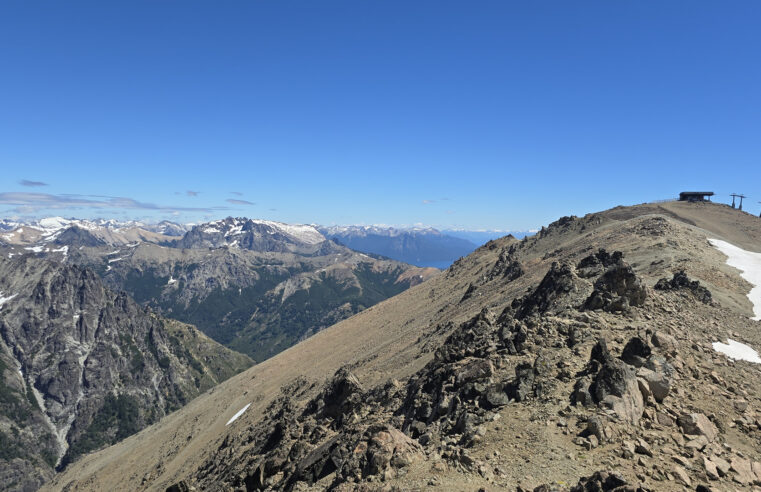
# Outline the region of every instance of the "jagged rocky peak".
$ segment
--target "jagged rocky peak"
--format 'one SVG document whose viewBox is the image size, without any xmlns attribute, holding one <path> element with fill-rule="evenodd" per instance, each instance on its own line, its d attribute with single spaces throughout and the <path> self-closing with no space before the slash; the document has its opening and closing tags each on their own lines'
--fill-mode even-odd
<svg viewBox="0 0 761 492">
<path fill-rule="evenodd" d="M 266 252 L 317 252 L 326 241 L 325 237 L 311 225 L 294 225 L 271 221 L 229 217 L 227 218 L 195 226 L 176 242 L 177 247 L 190 249 L 227 247 Z"/>
<path fill-rule="evenodd" d="M 63 468 L 83 454 L 126 437 L 180 407 L 203 391 L 251 365 L 250 360 L 215 343 L 190 326 L 158 317 L 141 307 L 125 294 L 108 290 L 93 270 L 26 255 L 9 260 L 0 258 L 0 368 L 0 440 L 4 449 L 0 461 L 0 476 L 14 477 L 15 490 L 32 490 L 51 477 L 55 468 Z"/>
<path fill-rule="evenodd" d="M 72 225 L 59 232 L 55 237 L 53 244 L 60 246 L 78 247 L 82 246 L 87 247 L 98 247 L 105 246 L 106 242 L 96 236 L 86 229 L 84 229 L 76 225 Z"/>
</svg>

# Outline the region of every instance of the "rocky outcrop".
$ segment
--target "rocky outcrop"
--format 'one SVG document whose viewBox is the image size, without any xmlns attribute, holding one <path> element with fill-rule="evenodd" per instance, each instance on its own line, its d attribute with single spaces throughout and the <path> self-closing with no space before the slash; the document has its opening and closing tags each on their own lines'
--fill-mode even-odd
<svg viewBox="0 0 761 492">
<path fill-rule="evenodd" d="M 609 353 L 605 339 L 599 340 L 592 350 L 590 359 L 585 372 L 577 381 L 571 396 L 571 402 L 587 406 L 596 405 L 607 409 L 620 420 L 633 424 L 640 421 L 648 399 L 651 395 L 656 401 L 662 402 L 669 394 L 672 381 L 673 367 L 660 356 L 651 354 L 649 346 L 639 337 L 634 337 L 625 345 L 620 358 L 615 358 Z"/>
<path fill-rule="evenodd" d="M 701 285 L 699 281 L 695 280 L 690 280 L 684 271 L 679 271 L 673 274 L 672 279 L 662 278 L 655 284 L 654 289 L 662 291 L 690 291 L 697 299 L 706 304 L 712 304 L 712 295 L 709 289 Z"/>
<path fill-rule="evenodd" d="M 594 284 L 594 290 L 584 304 L 584 308 L 590 310 L 602 309 L 608 311 L 615 312 L 626 311 L 631 307 L 643 305 L 647 296 L 646 288 L 630 266 L 623 261 L 623 255 L 618 251 L 609 257 L 603 249 L 592 257 L 597 261 L 591 264 L 583 259 L 579 266 L 588 274 L 599 269 L 604 269 L 602 274 L 598 277 Z"/>
<path fill-rule="evenodd" d="M 509 282 L 515 280 L 524 274 L 523 268 L 518 260 L 507 250 L 503 249 L 500 253 L 499 258 L 490 271 L 488 275 L 489 280 L 501 278 Z"/>
<path fill-rule="evenodd" d="M 554 262 L 547 273 L 538 286 L 533 292 L 520 301 L 520 307 L 515 314 L 516 318 L 521 319 L 533 315 L 555 313 L 568 309 L 577 307 L 582 299 L 588 295 L 589 287 L 588 283 L 580 279 L 571 265 Z"/>
<path fill-rule="evenodd" d="M 544 485 L 534 488 L 532 492 L 559 492 L 563 490 L 570 492 L 648 492 L 651 490 L 640 486 L 636 486 L 630 485 L 626 479 L 617 473 L 599 471 L 588 477 L 582 477 L 577 484 L 569 488 L 560 488 L 548 485 Z M 518 492 L 524 490 L 519 487 Z"/>
<path fill-rule="evenodd" d="M 576 267 L 579 277 L 586 278 L 597 277 L 603 274 L 609 268 L 619 264 L 622 260 L 623 254 L 618 251 L 611 254 L 601 248 L 596 252 L 586 257 L 579 262 Z"/>
</svg>

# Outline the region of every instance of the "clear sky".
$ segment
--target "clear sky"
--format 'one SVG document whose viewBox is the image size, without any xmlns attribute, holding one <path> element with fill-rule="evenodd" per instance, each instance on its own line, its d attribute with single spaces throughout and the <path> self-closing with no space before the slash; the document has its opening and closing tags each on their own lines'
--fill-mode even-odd
<svg viewBox="0 0 761 492">
<path fill-rule="evenodd" d="M 0 215 L 159 218 L 192 221 L 234 215 L 294 222 L 332 224 L 424 224 L 432 226 L 524 230 L 545 224 L 560 216 L 672 197 L 684 189 L 714 190 L 725 203 L 732 192 L 747 194 L 746 211 L 761 211 L 761 7 L 760 1 L 458 1 L 141 1 L 4 1 L 0 3 Z"/>
</svg>

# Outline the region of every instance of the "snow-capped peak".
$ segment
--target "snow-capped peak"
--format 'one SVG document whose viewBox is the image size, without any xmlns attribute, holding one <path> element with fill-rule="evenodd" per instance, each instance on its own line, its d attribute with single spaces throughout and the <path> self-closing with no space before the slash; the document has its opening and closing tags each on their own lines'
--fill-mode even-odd
<svg viewBox="0 0 761 492">
<path fill-rule="evenodd" d="M 322 243 L 326 238 L 312 225 L 289 224 L 261 219 L 253 219 L 229 217 L 222 219 L 198 225 L 196 229 L 205 234 L 222 236 L 229 245 L 237 244 L 237 237 L 263 226 L 264 234 L 281 234 L 289 238 L 293 241 L 311 245 Z"/>
<path fill-rule="evenodd" d="M 314 227 L 310 225 L 289 224 L 259 219 L 252 219 L 251 221 L 256 224 L 266 225 L 279 230 L 285 234 L 295 238 L 304 243 L 311 244 L 318 244 L 325 241 L 325 237 Z"/>
</svg>

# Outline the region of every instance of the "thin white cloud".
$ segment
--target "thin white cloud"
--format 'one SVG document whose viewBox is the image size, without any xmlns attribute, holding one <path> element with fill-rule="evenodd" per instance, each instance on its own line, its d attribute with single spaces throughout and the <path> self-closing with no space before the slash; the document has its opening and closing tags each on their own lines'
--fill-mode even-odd
<svg viewBox="0 0 761 492">
<path fill-rule="evenodd" d="M 91 195 L 62 194 L 56 195 L 44 193 L 15 192 L 0 192 L 0 205 L 8 205 L 17 207 L 14 211 L 25 213 L 32 213 L 42 210 L 80 208 L 103 209 L 133 209 L 164 211 L 199 211 L 203 212 L 215 210 L 226 210 L 226 207 L 179 207 L 171 205 L 161 205 L 139 201 L 126 197 L 118 197 Z"/>
</svg>

